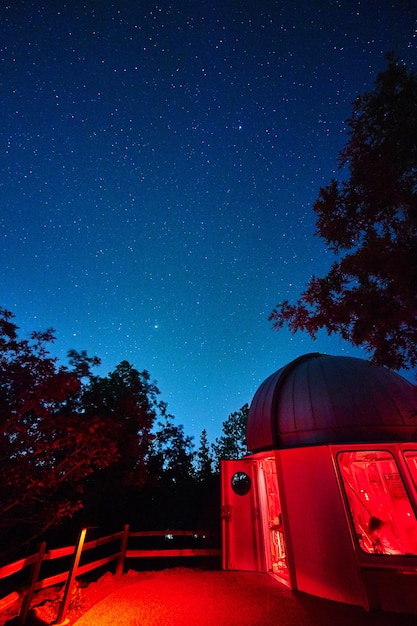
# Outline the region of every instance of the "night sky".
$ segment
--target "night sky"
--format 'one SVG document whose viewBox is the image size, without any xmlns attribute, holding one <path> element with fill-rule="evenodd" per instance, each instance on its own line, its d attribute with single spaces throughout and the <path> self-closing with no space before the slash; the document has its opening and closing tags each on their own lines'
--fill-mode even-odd
<svg viewBox="0 0 417 626">
<path fill-rule="evenodd" d="M 299 355 L 313 351 L 356 356 L 366 356 L 335 336 L 322 333 L 314 343 L 307 335 L 273 331 L 267 317 L 275 305 L 284 299 L 296 300 L 313 273 L 324 276 L 333 258 L 315 233 L 315 215 L 311 207 L 319 192 L 337 173 L 337 156 L 347 139 L 345 123 L 356 95 L 372 89 L 377 73 L 386 68 L 385 54 L 393 49 L 409 68 L 415 68 L 417 39 L 415 0 L 256 0 L 67 1 L 15 0 L 1 3 L 0 38 L 1 95 L 0 210 L 1 306 L 14 312 L 22 336 L 53 326 L 58 338 L 51 351 L 64 363 L 70 347 L 102 358 L 97 374 L 105 375 L 123 360 L 149 371 L 170 411 L 197 443 L 204 427 L 213 442 L 229 414 L 249 402 L 264 378 Z"/>
</svg>

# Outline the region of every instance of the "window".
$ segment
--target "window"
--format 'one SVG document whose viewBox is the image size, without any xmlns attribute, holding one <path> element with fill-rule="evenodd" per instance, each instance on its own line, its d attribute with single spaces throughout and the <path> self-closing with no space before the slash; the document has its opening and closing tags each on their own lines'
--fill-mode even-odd
<svg viewBox="0 0 417 626">
<path fill-rule="evenodd" d="M 406 451 L 404 454 L 405 459 L 408 466 L 415 485 L 417 488 L 417 451 Z"/>
<path fill-rule="evenodd" d="M 337 458 L 359 545 L 364 552 L 376 554 L 417 554 L 417 522 L 394 457 L 389 451 L 353 451 L 338 453 Z M 414 457 L 414 476 L 417 476 L 417 468 Z"/>
<path fill-rule="evenodd" d="M 234 492 L 238 495 L 244 496 L 248 494 L 251 488 L 251 481 L 249 476 L 244 472 L 237 472 L 232 476 L 231 483 L 232 488 Z"/>
</svg>

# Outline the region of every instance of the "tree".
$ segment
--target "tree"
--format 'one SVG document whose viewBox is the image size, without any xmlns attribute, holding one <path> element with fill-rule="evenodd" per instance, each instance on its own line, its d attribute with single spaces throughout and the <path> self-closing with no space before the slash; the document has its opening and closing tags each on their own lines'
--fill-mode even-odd
<svg viewBox="0 0 417 626">
<path fill-rule="evenodd" d="M 152 464 L 154 476 L 170 483 L 176 483 L 187 482 L 194 477 L 193 459 L 194 461 L 194 450 L 193 437 L 185 435 L 183 424 L 175 424 L 173 416 L 169 414 L 165 413 L 162 418 L 157 424 L 158 428 L 155 433 L 152 446 L 153 466 Z"/>
<path fill-rule="evenodd" d="M 220 529 L 220 511 L 221 507 L 220 486 L 220 478 L 219 473 L 215 471 L 215 461 L 212 454 L 212 447 L 209 443 L 206 429 L 201 432 L 199 448 L 196 453 L 196 486 L 194 502 L 194 507 L 197 514 L 194 517 L 197 527 L 209 528 L 217 534 Z"/>
<path fill-rule="evenodd" d="M 81 496 L 86 477 L 112 463 L 117 456 L 117 450 L 103 422 L 95 414 L 87 418 L 75 410 L 81 383 L 77 373 L 57 365 L 56 359 L 51 357 L 48 348 L 49 344 L 54 341 L 53 329 L 49 329 L 44 332 L 33 332 L 28 340 L 18 338 L 18 328 L 12 321 L 14 315 L 0 307 L 0 468 L 2 479 L 0 483 L 0 524 L 3 544 L 7 543 L 8 533 L 12 531 L 14 541 L 26 539 L 60 523 L 64 518 L 71 517 L 81 506 Z"/>
<path fill-rule="evenodd" d="M 287 324 L 292 333 L 302 329 L 315 338 L 319 329 L 325 328 L 329 334 L 337 333 L 354 345 L 365 347 L 375 362 L 395 369 L 416 367 L 417 360 L 417 76 L 389 54 L 387 67 L 377 78 L 374 90 L 359 97 L 354 104 L 352 117 L 348 120 L 349 138 L 339 157 L 339 167 L 347 169 L 347 180 L 340 182 L 334 180 L 326 187 L 321 189 L 313 208 L 317 215 L 317 232 L 337 257 L 327 275 L 321 279 L 313 276 L 296 304 L 285 301 L 277 306 L 269 316 L 274 328 L 279 329 Z"/>
<path fill-rule="evenodd" d="M 158 399 L 160 392 L 155 382 L 151 381 L 148 370 L 138 371 L 127 361 L 122 361 L 106 377 L 86 376 L 80 400 L 80 409 L 86 417 L 96 416 L 105 424 L 109 437 L 113 443 L 116 453 L 113 463 L 90 476 L 85 484 L 83 500 L 83 509 L 77 517 L 86 525 L 105 524 L 112 529 L 137 517 L 139 499 L 144 488 L 153 482 L 150 469 L 154 467 L 152 456 L 154 435 L 153 428 L 157 418 L 164 415 L 166 411 L 165 404 Z M 84 372 L 85 354 L 71 352 L 71 362 L 75 359 L 79 372 Z"/>
<path fill-rule="evenodd" d="M 240 410 L 229 415 L 227 419 L 223 424 L 223 435 L 219 438 L 217 438 L 213 448 L 216 457 L 217 467 L 218 468 L 220 459 L 239 459 L 247 453 L 246 436 L 246 429 L 249 407 L 246 403 Z"/>
<path fill-rule="evenodd" d="M 194 455 L 194 449 L 192 437 L 185 435 L 183 425 L 177 425 L 172 415 L 166 412 L 166 406 L 162 403 L 162 413 L 154 429 L 149 460 L 147 465 L 148 475 L 147 485 L 139 496 L 140 510 L 140 522 L 158 528 L 187 528 L 192 527 L 196 509 L 195 488 L 196 484 L 193 465 Z"/>
<path fill-rule="evenodd" d="M 197 464 L 196 473 L 197 477 L 200 482 L 204 482 L 208 480 L 212 477 L 213 463 L 213 459 L 210 450 L 210 445 L 208 441 L 207 431 L 204 429 L 201 434 L 200 441 L 200 445 L 196 453 L 196 466 Z"/>
<path fill-rule="evenodd" d="M 118 458 L 115 464 L 106 473 L 106 482 L 110 475 L 120 488 L 121 485 L 140 486 L 146 479 L 146 466 L 149 455 L 152 436 L 151 431 L 155 420 L 160 411 L 164 411 L 163 404 L 158 401 L 159 390 L 155 383 L 151 382 L 148 370 L 138 371 L 128 361 L 123 361 L 105 377 L 91 377 L 84 389 L 81 400 L 82 410 L 86 416 L 98 415 L 107 425 L 118 452 Z"/>
</svg>

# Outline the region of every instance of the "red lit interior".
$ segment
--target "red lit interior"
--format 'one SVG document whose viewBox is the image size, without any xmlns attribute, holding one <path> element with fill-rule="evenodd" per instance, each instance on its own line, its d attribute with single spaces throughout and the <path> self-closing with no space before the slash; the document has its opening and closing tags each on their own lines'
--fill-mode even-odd
<svg viewBox="0 0 417 626">
<path fill-rule="evenodd" d="M 362 550 L 367 553 L 378 554 L 417 554 L 417 521 L 394 456 L 388 451 L 355 451 L 339 453 L 337 457 L 350 510 L 359 544 Z M 417 484 L 417 452 L 409 452 L 406 460 Z"/>
<path fill-rule="evenodd" d="M 278 490 L 277 479 L 277 472 L 275 459 L 271 457 L 263 460 L 262 465 L 262 469 L 264 478 L 267 504 L 267 522 L 269 538 L 269 546 L 271 553 L 271 560 L 272 572 L 284 582 L 288 584 L 289 580 L 289 576 L 282 522 L 281 508 Z"/>
</svg>

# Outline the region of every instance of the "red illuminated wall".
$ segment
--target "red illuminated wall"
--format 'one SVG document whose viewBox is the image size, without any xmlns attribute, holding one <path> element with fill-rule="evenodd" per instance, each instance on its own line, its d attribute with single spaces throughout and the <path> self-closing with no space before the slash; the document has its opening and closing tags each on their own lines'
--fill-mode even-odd
<svg viewBox="0 0 417 626">
<path fill-rule="evenodd" d="M 285 513 L 287 517 L 289 530 L 286 537 L 287 547 L 292 554 L 297 588 L 301 591 L 338 601 L 366 606 L 366 601 L 341 494 L 330 450 L 327 446 L 284 450 L 279 452 L 285 500 Z"/>
</svg>

